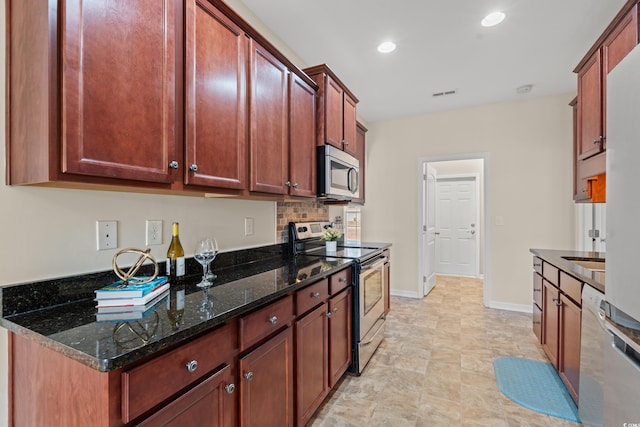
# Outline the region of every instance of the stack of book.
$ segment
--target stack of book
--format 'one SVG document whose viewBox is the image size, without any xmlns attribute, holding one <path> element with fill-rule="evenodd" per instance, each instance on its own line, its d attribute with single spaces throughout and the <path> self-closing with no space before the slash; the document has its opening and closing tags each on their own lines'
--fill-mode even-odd
<svg viewBox="0 0 640 427">
<path fill-rule="evenodd" d="M 155 306 L 167 297 L 170 285 L 167 277 L 158 277 L 147 283 L 139 283 L 140 279 L 128 282 L 118 281 L 95 291 L 97 306 L 96 321 L 102 321 L 117 320 L 122 321 L 142 319 L 155 310 Z"/>
</svg>

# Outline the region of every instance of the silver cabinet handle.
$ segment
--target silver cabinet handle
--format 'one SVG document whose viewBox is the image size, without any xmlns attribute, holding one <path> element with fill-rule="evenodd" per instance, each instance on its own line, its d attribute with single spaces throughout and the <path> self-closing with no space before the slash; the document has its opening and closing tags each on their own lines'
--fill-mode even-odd
<svg viewBox="0 0 640 427">
<path fill-rule="evenodd" d="M 197 172 L 198 168 L 197 164 L 192 164 L 189 169 L 193 172 Z"/>
<path fill-rule="evenodd" d="M 274 325 L 276 324 L 278 320 L 277 316 L 273 316 L 268 319 L 270 323 Z"/>
<path fill-rule="evenodd" d="M 192 360 L 192 361 L 186 363 L 186 367 L 188 371 L 188 372 L 192 373 L 195 372 L 198 366 L 198 362 L 196 360 Z"/>
<path fill-rule="evenodd" d="M 179 163 L 178 162 L 174 160 L 169 163 L 169 167 L 172 169 L 178 169 L 179 165 Z"/>
<path fill-rule="evenodd" d="M 340 277 L 338 280 L 339 283 L 346 283 L 347 279 L 346 281 L 346 278 Z"/>
<path fill-rule="evenodd" d="M 316 292 L 312 294 L 312 297 L 317 299 L 318 298 L 320 297 L 320 293 L 318 292 Z"/>
<path fill-rule="evenodd" d="M 297 189 L 299 185 L 298 183 L 294 183 L 293 186 L 294 189 Z"/>
<path fill-rule="evenodd" d="M 253 378 L 253 374 L 252 372 L 248 372 L 244 374 L 244 378 L 248 381 L 251 381 Z"/>
<path fill-rule="evenodd" d="M 235 390 L 235 385 L 233 384 L 227 384 L 225 387 L 225 391 L 229 394 L 233 394 Z"/>
<path fill-rule="evenodd" d="M 285 184 L 285 186 L 290 187 L 291 187 L 291 183 L 290 181 L 286 181 Z"/>
<path fill-rule="evenodd" d="M 348 146 L 349 144 L 349 142 L 345 140 L 343 140 L 342 143 L 343 145 Z"/>
<path fill-rule="evenodd" d="M 328 318 L 331 318 L 332 317 L 332 313 L 330 312 L 329 312 L 324 315 Z"/>
<path fill-rule="evenodd" d="M 333 313 L 337 313 L 338 309 L 337 307 L 333 308 L 332 311 Z"/>
</svg>

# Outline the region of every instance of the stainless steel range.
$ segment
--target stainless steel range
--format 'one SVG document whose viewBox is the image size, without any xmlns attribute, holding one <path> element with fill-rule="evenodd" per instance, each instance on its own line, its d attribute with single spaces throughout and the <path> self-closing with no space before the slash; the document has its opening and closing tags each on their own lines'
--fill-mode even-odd
<svg viewBox="0 0 640 427">
<path fill-rule="evenodd" d="M 291 253 L 295 255 L 302 254 L 309 256 L 317 256 L 327 258 L 345 258 L 354 260 L 352 280 L 353 292 L 353 360 L 349 371 L 359 376 L 383 339 L 384 333 L 387 280 L 385 273 L 385 264 L 389 261 L 387 244 L 381 244 L 339 241 L 337 251 L 327 251 L 325 243 L 321 238 L 326 228 L 330 227 L 331 223 L 327 222 L 312 222 L 296 223 L 290 222 L 289 227 L 289 245 Z"/>
</svg>

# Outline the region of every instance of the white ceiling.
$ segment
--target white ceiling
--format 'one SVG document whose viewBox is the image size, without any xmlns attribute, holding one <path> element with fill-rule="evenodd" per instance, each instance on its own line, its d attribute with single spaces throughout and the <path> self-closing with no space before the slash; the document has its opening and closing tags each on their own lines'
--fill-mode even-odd
<svg viewBox="0 0 640 427">
<path fill-rule="evenodd" d="M 308 65 L 326 63 L 354 93 L 359 98 L 358 113 L 367 122 L 500 102 L 576 91 L 576 78 L 572 71 L 627 0 L 620 0 L 325 0 L 321 2 L 309 0 L 241 0 Z M 480 20 L 495 9 L 503 11 L 508 15 L 501 25 L 489 28 L 481 27 Z M 398 46 L 394 53 L 383 55 L 376 51 L 377 44 L 391 38 Z M 516 94 L 516 87 L 532 83 L 533 89 L 528 95 Z M 455 89 L 456 95 L 434 98 L 431 94 Z"/>
</svg>

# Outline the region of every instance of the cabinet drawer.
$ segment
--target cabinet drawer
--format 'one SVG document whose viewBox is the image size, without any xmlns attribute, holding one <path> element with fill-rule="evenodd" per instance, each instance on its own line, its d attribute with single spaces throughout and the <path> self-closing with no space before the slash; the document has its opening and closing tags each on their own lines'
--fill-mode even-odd
<svg viewBox="0 0 640 427">
<path fill-rule="evenodd" d="M 289 325 L 293 317 L 293 300 L 290 296 L 273 303 L 239 319 L 240 350 L 243 351 L 255 344 L 262 339 L 277 331 L 285 325 Z"/>
<path fill-rule="evenodd" d="M 541 275 L 535 272 L 533 274 L 533 300 L 536 305 L 540 308 L 542 308 L 542 280 L 543 280 Z"/>
<path fill-rule="evenodd" d="M 542 265 L 543 261 L 538 257 L 533 257 L 533 267 L 534 271 L 541 275 L 542 275 Z"/>
<path fill-rule="evenodd" d="M 304 288 L 295 293 L 296 315 L 297 316 L 301 315 L 323 302 L 328 298 L 329 292 L 329 285 L 328 284 L 329 280 L 325 278 L 322 280 Z"/>
<path fill-rule="evenodd" d="M 572 276 L 569 275 L 562 271 L 560 273 L 560 289 L 568 296 L 580 305 L 581 305 L 582 282 Z"/>
<path fill-rule="evenodd" d="M 333 275 L 329 279 L 329 294 L 334 295 L 338 293 L 345 288 L 350 285 L 351 281 L 351 268 L 347 268 Z"/>
<path fill-rule="evenodd" d="M 229 324 L 144 364 L 124 372 L 122 376 L 122 418 L 124 423 L 128 423 L 171 396 L 178 392 L 224 363 L 230 363 L 235 353 L 237 340 L 235 324 Z"/>
<path fill-rule="evenodd" d="M 542 274 L 545 279 L 549 282 L 556 287 L 558 287 L 559 279 L 559 269 L 554 266 L 548 263 L 543 261 L 543 265 L 542 267 L 543 271 Z"/>
</svg>

